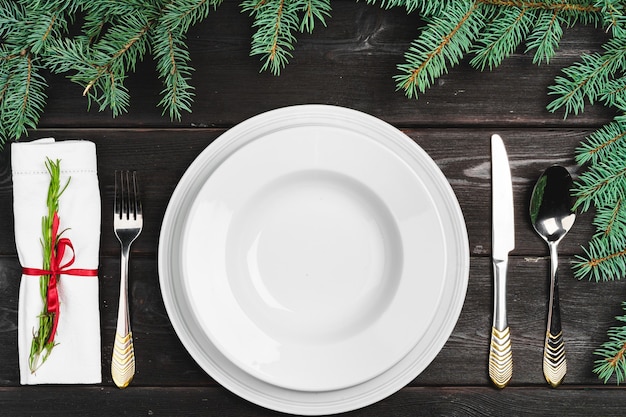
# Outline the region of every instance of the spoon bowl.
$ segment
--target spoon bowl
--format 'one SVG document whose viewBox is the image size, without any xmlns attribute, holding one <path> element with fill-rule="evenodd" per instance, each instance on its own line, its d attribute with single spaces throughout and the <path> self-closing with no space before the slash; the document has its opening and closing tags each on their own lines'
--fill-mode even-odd
<svg viewBox="0 0 626 417">
<path fill-rule="evenodd" d="M 569 173 L 564 167 L 555 165 L 548 168 L 537 181 L 531 198 L 530 211 L 530 215 L 533 226 L 536 232 L 547 242 L 558 243 L 567 233 L 573 225 L 577 214 L 572 209 L 574 201 L 570 194 L 570 189 L 572 185 L 572 179 Z"/>
<path fill-rule="evenodd" d="M 558 244 L 573 226 L 576 216 L 573 206 L 574 200 L 570 193 L 572 179 L 568 171 L 564 167 L 555 165 L 548 168 L 539 178 L 533 190 L 530 205 L 530 216 L 534 229 L 547 243 L 549 248 L 551 261 L 550 278 L 550 292 L 546 336 L 544 345 L 543 366 L 544 375 L 548 383 L 553 387 L 558 386 L 564 378 L 567 370 L 564 343 L 561 324 L 558 289 L 558 257 L 557 248 Z"/>
</svg>

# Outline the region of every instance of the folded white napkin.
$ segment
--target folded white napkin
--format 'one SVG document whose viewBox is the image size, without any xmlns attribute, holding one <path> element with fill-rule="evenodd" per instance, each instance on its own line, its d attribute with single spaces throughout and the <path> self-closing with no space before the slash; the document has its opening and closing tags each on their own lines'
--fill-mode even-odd
<svg viewBox="0 0 626 417">
<path fill-rule="evenodd" d="M 56 142 L 52 137 L 30 142 L 12 143 L 11 152 L 14 200 L 15 236 L 20 264 L 25 268 L 43 268 L 41 218 L 48 214 L 46 200 L 50 177 L 45 165 L 46 158 L 61 161 L 61 186 L 71 177 L 70 184 L 59 199 L 60 231 L 67 229 L 61 236 L 70 239 L 73 244 L 76 262 L 69 268 L 98 269 L 101 215 L 100 196 L 97 176 L 96 151 L 94 143 L 86 141 L 66 141 Z M 60 311 L 55 342 L 59 344 L 54 347 L 49 357 L 34 374 L 30 372 L 28 364 L 33 333 L 38 327 L 38 317 L 43 307 L 39 286 L 40 276 L 22 275 L 19 294 L 18 333 L 19 366 L 22 384 L 42 384 L 101 383 L 101 361 L 98 276 L 77 276 L 61 274 L 58 280 Z M 72 255 L 67 253 L 65 259 Z"/>
</svg>

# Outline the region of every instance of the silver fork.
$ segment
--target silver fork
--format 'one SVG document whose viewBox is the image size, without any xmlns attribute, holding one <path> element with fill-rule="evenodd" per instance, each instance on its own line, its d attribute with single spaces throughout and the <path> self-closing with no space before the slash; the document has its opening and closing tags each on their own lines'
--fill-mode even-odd
<svg viewBox="0 0 626 417">
<path fill-rule="evenodd" d="M 142 205 L 139 196 L 136 176 L 136 172 L 120 171 L 115 171 L 114 231 L 121 245 L 121 269 L 119 301 L 116 333 L 112 357 L 111 372 L 114 383 L 120 388 L 124 388 L 128 386 L 133 378 L 135 371 L 135 360 L 132 333 L 130 324 L 128 294 L 128 270 L 130 250 L 131 245 L 142 231 L 143 223 Z"/>
</svg>

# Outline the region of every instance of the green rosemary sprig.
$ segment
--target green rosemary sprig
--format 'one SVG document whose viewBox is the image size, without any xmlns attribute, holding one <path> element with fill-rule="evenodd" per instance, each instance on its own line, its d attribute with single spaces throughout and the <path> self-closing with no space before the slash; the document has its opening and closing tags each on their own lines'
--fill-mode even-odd
<svg viewBox="0 0 626 417">
<path fill-rule="evenodd" d="M 59 236 L 52 237 L 53 223 L 54 219 L 58 212 L 59 208 L 59 199 L 69 184 L 70 178 L 62 187 L 60 180 L 60 160 L 53 161 L 47 157 L 45 165 L 50 176 L 50 182 L 46 200 L 48 211 L 47 215 L 42 218 L 42 237 L 41 241 L 43 253 L 43 270 L 49 270 L 51 266 L 51 258 L 54 253 Z M 33 332 L 33 339 L 31 344 L 29 360 L 29 366 L 31 373 L 35 373 L 38 368 L 44 363 L 57 343 L 50 339 L 54 321 L 54 313 L 48 312 L 48 286 L 51 276 L 43 274 L 40 278 L 40 293 L 43 303 L 42 311 L 38 317 L 39 321 L 39 325 L 37 330 Z"/>
</svg>

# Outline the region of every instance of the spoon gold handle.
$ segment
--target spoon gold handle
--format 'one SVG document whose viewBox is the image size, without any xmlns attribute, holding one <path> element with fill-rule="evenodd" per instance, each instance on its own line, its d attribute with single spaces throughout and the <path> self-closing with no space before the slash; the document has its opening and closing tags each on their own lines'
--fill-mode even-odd
<svg viewBox="0 0 626 417">
<path fill-rule="evenodd" d="M 551 259 L 551 269 L 550 292 L 546 335 L 544 344 L 543 367 L 543 371 L 546 381 L 553 387 L 557 387 L 563 380 L 567 371 L 567 366 L 565 354 L 565 347 L 561 323 L 558 287 L 558 258 L 557 254 L 556 243 L 549 244 Z"/>
</svg>

